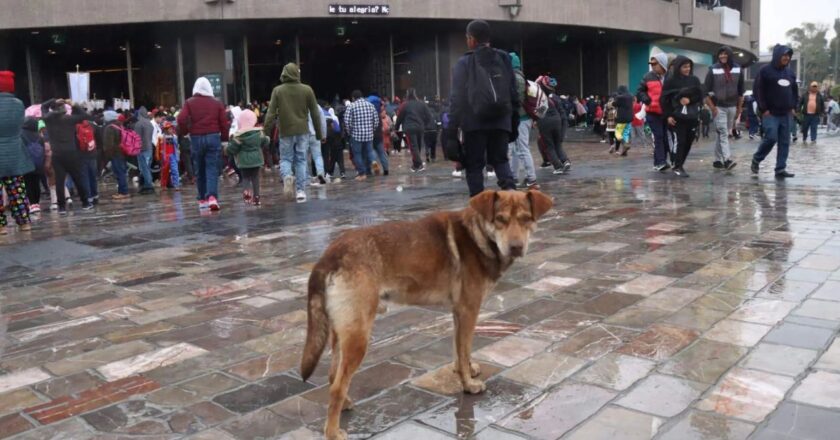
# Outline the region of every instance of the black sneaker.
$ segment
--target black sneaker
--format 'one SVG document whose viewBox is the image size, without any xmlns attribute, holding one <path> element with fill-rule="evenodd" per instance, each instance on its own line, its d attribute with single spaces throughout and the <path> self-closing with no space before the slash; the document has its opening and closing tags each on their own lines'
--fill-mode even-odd
<svg viewBox="0 0 840 440">
<path fill-rule="evenodd" d="M 754 174 L 758 174 L 759 172 L 759 162 L 757 162 L 754 160 L 752 160 L 751 165 L 751 172 Z"/>
<path fill-rule="evenodd" d="M 390 175 L 389 174 L 389 169 L 388 171 L 387 169 L 383 171 L 383 175 L 386 176 Z"/>
<path fill-rule="evenodd" d="M 66 210 L 66 208 L 59 208 L 58 210 L 58 214 L 61 216 L 66 216 L 68 214 Z"/>
<path fill-rule="evenodd" d="M 737 164 L 737 163 L 731 160 L 727 160 L 724 162 L 724 166 L 726 170 L 732 170 Z"/>
<path fill-rule="evenodd" d="M 717 169 L 721 169 L 725 168 L 724 162 L 718 161 L 714 161 L 713 163 L 713 167 Z"/>
<path fill-rule="evenodd" d="M 89 211 L 93 209 L 94 209 L 94 205 L 90 203 L 89 204 L 83 205 L 82 209 L 85 211 Z"/>
<path fill-rule="evenodd" d="M 552 167 L 551 163 L 547 162 L 543 162 L 540 166 L 540 168 L 547 168 Z"/>
<path fill-rule="evenodd" d="M 775 177 L 781 179 L 786 178 L 790 178 L 795 177 L 795 174 L 787 172 L 786 170 L 781 170 L 783 171 L 776 172 Z"/>
<path fill-rule="evenodd" d="M 675 167 L 673 170 L 676 175 L 681 177 L 688 178 L 689 176 L 687 172 L 681 167 Z"/>
</svg>

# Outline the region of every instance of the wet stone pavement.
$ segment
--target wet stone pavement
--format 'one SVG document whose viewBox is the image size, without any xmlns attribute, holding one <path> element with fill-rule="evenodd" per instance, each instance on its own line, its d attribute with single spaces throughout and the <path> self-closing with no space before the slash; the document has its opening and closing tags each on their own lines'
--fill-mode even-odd
<svg viewBox="0 0 840 440">
<path fill-rule="evenodd" d="M 565 177 L 539 170 L 543 190 L 556 198 L 556 207 L 541 221 L 528 255 L 511 268 L 484 303 L 474 345 L 474 358 L 481 363 L 488 390 L 480 396 L 463 395 L 451 369 L 451 319 L 444 308 L 392 306 L 376 323 L 369 352 L 350 389 L 356 408 L 343 414 L 342 423 L 353 438 L 402 439 L 780 439 L 836 439 L 840 433 L 840 284 L 840 176 L 840 136 L 813 146 L 794 145 L 789 167 L 798 177 L 783 183 L 773 179 L 771 157 L 758 178 L 750 177 L 748 160 L 757 143 L 741 140 L 734 148 L 740 165 L 731 173 L 711 170 L 712 145 L 706 142 L 695 148 L 688 164 L 689 180 L 652 172 L 650 152 L 635 148 L 625 160 L 607 157 L 603 143 L 581 142 L 567 146 L 575 168 Z M 264 176 L 264 207 L 257 209 L 242 205 L 231 182 L 224 183 L 221 214 L 199 214 L 191 190 L 101 204 L 95 213 L 42 214 L 31 233 L 0 237 L 0 438 L 31 439 L 304 439 L 320 437 L 325 414 L 328 354 L 309 383 L 299 380 L 297 367 L 305 332 L 305 294 L 308 272 L 330 240 L 343 230 L 393 220 L 416 218 L 435 210 L 460 209 L 467 202 L 465 182 L 451 177 L 449 163 L 434 163 L 426 175 L 410 175 L 405 155 L 393 157 L 392 175 L 363 183 L 349 182 L 311 189 L 308 204 L 283 201 L 277 176 Z"/>
</svg>

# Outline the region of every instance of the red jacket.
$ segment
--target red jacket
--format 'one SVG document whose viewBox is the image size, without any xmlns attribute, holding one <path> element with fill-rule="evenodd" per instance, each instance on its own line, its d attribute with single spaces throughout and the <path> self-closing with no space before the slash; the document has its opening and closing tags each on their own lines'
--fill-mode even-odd
<svg viewBox="0 0 840 440">
<path fill-rule="evenodd" d="M 644 125 L 644 121 L 636 117 L 636 114 L 640 112 L 641 110 L 641 105 L 638 101 L 634 103 L 633 108 L 633 117 L 631 123 L 631 125 L 635 127 L 642 126 Z"/>
<path fill-rule="evenodd" d="M 228 141 L 230 126 L 230 122 L 223 104 L 214 98 L 200 95 L 196 95 L 186 101 L 177 118 L 178 128 L 179 132 L 182 136 L 188 134 L 197 136 L 211 134 L 220 133 L 222 142 Z"/>
<path fill-rule="evenodd" d="M 652 71 L 648 71 L 644 76 L 637 91 L 637 99 L 641 102 L 647 105 L 646 113 L 661 115 L 662 111 L 660 100 L 662 92 L 662 81 L 658 75 Z"/>
</svg>

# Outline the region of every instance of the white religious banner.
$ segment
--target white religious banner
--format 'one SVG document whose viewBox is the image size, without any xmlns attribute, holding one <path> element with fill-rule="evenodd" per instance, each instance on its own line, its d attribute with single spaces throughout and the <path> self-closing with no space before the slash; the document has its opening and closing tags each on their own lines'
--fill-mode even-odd
<svg viewBox="0 0 840 440">
<path fill-rule="evenodd" d="M 68 72 L 67 74 L 70 94 L 70 99 L 75 103 L 87 102 L 90 98 L 90 74 L 87 72 Z"/>
<path fill-rule="evenodd" d="M 130 110 L 128 111 L 132 110 L 132 108 L 131 101 L 128 99 L 114 98 L 114 102 L 113 107 L 115 111 Z"/>
</svg>

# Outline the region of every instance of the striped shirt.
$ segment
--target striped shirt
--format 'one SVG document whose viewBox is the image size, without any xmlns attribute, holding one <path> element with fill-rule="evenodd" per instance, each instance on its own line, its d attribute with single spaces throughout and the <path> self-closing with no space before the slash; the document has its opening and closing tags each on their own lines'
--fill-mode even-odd
<svg viewBox="0 0 840 440">
<path fill-rule="evenodd" d="M 378 113 L 373 105 L 363 98 L 355 100 L 346 110 L 344 117 L 344 123 L 347 131 L 354 140 L 361 142 L 373 141 L 374 136 L 374 129 L 377 125 L 379 118 Z"/>
</svg>

